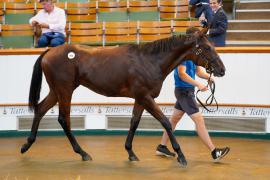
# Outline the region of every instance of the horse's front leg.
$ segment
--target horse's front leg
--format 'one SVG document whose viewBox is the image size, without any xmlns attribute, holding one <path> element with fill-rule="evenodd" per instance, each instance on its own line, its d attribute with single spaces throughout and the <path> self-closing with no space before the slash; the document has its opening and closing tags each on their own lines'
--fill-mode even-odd
<svg viewBox="0 0 270 180">
<path fill-rule="evenodd" d="M 141 117 L 142 114 L 144 109 L 143 106 L 139 105 L 135 100 L 135 102 L 133 110 L 133 114 L 131 120 L 130 127 L 126 140 L 125 144 L 125 148 L 127 151 L 129 156 L 129 160 L 132 161 L 137 161 L 139 160 L 135 154 L 132 149 L 132 144 L 135 132 L 139 124 Z"/>
<path fill-rule="evenodd" d="M 187 167 L 187 162 L 184 155 L 181 150 L 180 146 L 176 140 L 175 136 L 173 134 L 172 128 L 170 123 L 168 119 L 163 113 L 154 100 L 151 96 L 148 96 L 143 99 L 142 104 L 147 111 L 160 122 L 165 129 L 168 135 L 171 142 L 173 148 L 176 153 L 177 153 L 178 157 L 177 159 L 180 164 L 181 165 L 185 167 L 186 165 Z"/>
</svg>

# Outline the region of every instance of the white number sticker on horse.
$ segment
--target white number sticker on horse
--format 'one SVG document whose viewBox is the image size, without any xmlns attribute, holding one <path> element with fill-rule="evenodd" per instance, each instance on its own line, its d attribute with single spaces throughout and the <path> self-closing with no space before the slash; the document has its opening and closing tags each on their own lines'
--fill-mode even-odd
<svg viewBox="0 0 270 180">
<path fill-rule="evenodd" d="M 73 52 L 69 52 L 68 55 L 69 60 L 70 59 L 74 59 L 75 57 L 75 53 Z"/>
</svg>

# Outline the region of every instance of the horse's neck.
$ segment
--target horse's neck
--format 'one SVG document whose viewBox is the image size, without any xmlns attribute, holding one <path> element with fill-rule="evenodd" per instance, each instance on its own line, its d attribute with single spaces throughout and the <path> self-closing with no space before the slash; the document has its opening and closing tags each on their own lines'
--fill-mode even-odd
<svg viewBox="0 0 270 180">
<path fill-rule="evenodd" d="M 164 78 L 166 78 L 166 76 L 178 66 L 181 62 L 185 60 L 185 58 L 189 52 L 188 52 L 192 46 L 190 45 L 183 45 L 167 53 L 165 53 L 163 54 L 163 58 L 161 58 L 160 65 L 162 72 Z"/>
</svg>

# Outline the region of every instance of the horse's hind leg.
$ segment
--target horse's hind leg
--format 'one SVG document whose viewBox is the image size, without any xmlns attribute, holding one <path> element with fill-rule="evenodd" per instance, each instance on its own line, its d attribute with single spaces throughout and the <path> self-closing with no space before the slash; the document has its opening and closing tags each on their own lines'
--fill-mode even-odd
<svg viewBox="0 0 270 180">
<path fill-rule="evenodd" d="M 144 98 L 141 103 L 142 103 L 145 109 L 160 122 L 165 129 L 168 135 L 171 142 L 172 146 L 174 150 L 178 155 L 177 161 L 183 166 L 187 166 L 187 162 L 184 155 L 181 150 L 180 146 L 177 142 L 175 137 L 174 137 L 171 125 L 168 119 L 157 105 L 152 97 L 148 96 Z"/>
<path fill-rule="evenodd" d="M 133 110 L 133 115 L 131 119 L 130 127 L 126 141 L 125 145 L 125 149 L 126 149 L 129 155 L 129 160 L 132 161 L 137 161 L 139 160 L 135 154 L 132 149 L 132 143 L 134 136 L 136 130 L 140 121 L 142 113 L 143 113 L 144 108 L 135 101 L 134 107 Z"/>
<path fill-rule="evenodd" d="M 39 125 L 40 121 L 44 115 L 45 115 L 47 111 L 55 105 L 57 101 L 55 94 L 51 91 L 50 91 L 46 98 L 40 103 L 35 111 L 32 125 L 31 132 L 31 133 L 27 140 L 27 144 L 26 142 L 21 148 L 21 153 L 23 153 L 27 151 L 35 141 L 36 139 L 37 132 Z"/>
<path fill-rule="evenodd" d="M 64 131 L 70 142 L 72 146 L 74 151 L 82 156 L 82 159 L 83 161 L 92 160 L 92 159 L 89 154 L 86 153 L 80 146 L 77 142 L 71 131 L 70 124 L 70 112 L 71 98 L 71 94 L 69 95 L 64 94 L 66 93 L 61 93 L 58 103 L 59 103 L 59 115 L 58 120 Z M 67 98 L 62 98 L 65 96 Z"/>
</svg>

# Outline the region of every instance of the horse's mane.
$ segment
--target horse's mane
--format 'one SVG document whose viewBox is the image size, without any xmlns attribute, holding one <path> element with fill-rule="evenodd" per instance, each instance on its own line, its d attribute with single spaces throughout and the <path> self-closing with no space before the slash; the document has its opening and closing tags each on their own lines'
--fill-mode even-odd
<svg viewBox="0 0 270 180">
<path fill-rule="evenodd" d="M 162 52 L 166 52 L 170 51 L 173 47 L 181 45 L 181 42 L 184 46 L 184 40 L 185 42 L 186 35 L 174 35 L 170 37 L 158 40 L 152 42 L 144 43 L 135 46 L 139 49 L 138 50 L 148 54 L 156 54 Z"/>
</svg>

